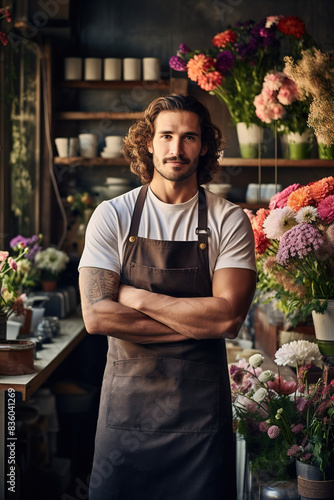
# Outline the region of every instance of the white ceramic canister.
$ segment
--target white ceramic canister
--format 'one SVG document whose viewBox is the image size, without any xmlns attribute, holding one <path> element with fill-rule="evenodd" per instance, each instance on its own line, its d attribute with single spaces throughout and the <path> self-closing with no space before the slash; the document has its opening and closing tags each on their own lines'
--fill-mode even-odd
<svg viewBox="0 0 334 500">
<path fill-rule="evenodd" d="M 122 67 L 122 63 L 121 59 L 117 58 L 105 58 L 104 61 L 104 80 L 113 81 L 117 81 L 121 80 Z"/>
<path fill-rule="evenodd" d="M 98 137 L 96 134 L 86 133 L 82 133 L 84 134 L 79 134 L 79 145 L 80 155 L 83 157 L 89 158 L 93 158 L 97 156 L 98 142 Z"/>
<path fill-rule="evenodd" d="M 87 80 L 101 80 L 102 76 L 102 59 L 98 58 L 85 58 L 85 66 L 84 79 Z"/>
<path fill-rule="evenodd" d="M 161 68 L 160 65 L 160 59 L 158 58 L 151 57 L 147 57 L 142 59 L 143 65 L 143 80 L 146 81 L 156 81 L 160 79 Z"/>
<path fill-rule="evenodd" d="M 124 58 L 123 61 L 123 80 L 128 81 L 137 81 L 141 79 L 141 59 L 135 58 Z"/>
<path fill-rule="evenodd" d="M 73 57 L 69 57 L 64 59 L 64 76 L 65 80 L 81 80 L 82 78 L 82 60 L 81 58 Z"/>
</svg>

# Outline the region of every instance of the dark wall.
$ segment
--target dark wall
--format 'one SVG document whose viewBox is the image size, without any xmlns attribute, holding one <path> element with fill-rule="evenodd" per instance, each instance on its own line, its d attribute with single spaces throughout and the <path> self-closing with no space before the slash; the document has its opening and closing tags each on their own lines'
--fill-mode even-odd
<svg viewBox="0 0 334 500">
<path fill-rule="evenodd" d="M 72 18 L 72 33 L 69 42 L 55 45 L 55 56 L 58 67 L 57 73 L 61 75 L 64 56 L 74 55 L 82 57 L 160 57 L 162 65 L 162 77 L 167 79 L 170 74 L 168 62 L 170 57 L 175 54 L 181 42 L 188 44 L 192 48 L 204 49 L 209 46 L 214 35 L 239 21 L 253 20 L 258 21 L 267 16 L 280 14 L 300 16 L 304 21 L 308 30 L 323 51 L 334 48 L 333 22 L 334 16 L 334 0 L 261 0 L 95 0 L 71 0 Z M 228 145 L 226 156 L 233 157 L 239 155 L 235 126 L 231 123 L 226 106 L 215 97 L 200 89 L 190 82 L 189 91 L 208 106 L 213 119 L 222 130 Z M 255 169 L 243 169 L 242 174 L 234 177 L 234 181 L 246 185 L 257 180 Z M 280 172 L 279 182 L 284 185 L 297 180 L 293 177 L 299 173 L 285 169 Z M 328 170 L 306 169 L 306 182 L 329 174 Z M 268 157 L 273 157 L 274 143 L 268 130 Z M 263 182 L 272 182 L 272 172 L 267 170 L 263 172 Z M 101 108 L 105 104 L 101 92 L 98 97 Z M 117 129 L 114 133 L 124 133 Z M 178 75 L 185 76 L 185 72 Z M 122 126 L 115 123 L 115 127 Z"/>
</svg>

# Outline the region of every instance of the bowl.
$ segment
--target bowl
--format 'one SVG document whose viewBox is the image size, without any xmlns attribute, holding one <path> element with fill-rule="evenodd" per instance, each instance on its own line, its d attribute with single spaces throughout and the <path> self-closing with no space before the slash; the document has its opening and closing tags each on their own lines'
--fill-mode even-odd
<svg viewBox="0 0 334 500">
<path fill-rule="evenodd" d="M 0 375 L 19 375 L 34 373 L 34 358 L 35 342 L 28 340 L 9 340 L 0 342 Z"/>
<path fill-rule="evenodd" d="M 223 198 L 226 198 L 231 188 L 231 184 L 217 183 L 209 183 L 202 186 L 207 189 L 211 192 Z"/>
</svg>

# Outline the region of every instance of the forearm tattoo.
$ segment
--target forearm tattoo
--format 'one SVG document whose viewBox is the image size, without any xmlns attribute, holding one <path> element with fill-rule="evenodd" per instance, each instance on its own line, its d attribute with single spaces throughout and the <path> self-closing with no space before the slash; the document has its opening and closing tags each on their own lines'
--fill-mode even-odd
<svg viewBox="0 0 334 500">
<path fill-rule="evenodd" d="M 119 286 L 119 282 L 120 280 L 118 274 L 112 271 L 96 268 L 86 268 L 83 274 L 83 283 L 84 293 L 90 304 L 92 304 L 105 299 L 110 299 L 116 302 Z"/>
</svg>

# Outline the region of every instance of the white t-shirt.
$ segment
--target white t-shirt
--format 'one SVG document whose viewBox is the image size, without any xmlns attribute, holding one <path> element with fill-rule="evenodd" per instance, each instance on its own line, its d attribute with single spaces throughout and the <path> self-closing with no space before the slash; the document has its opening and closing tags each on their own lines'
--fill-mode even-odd
<svg viewBox="0 0 334 500">
<path fill-rule="evenodd" d="M 256 271 L 253 232 L 248 217 L 240 207 L 206 190 L 208 225 L 211 231 L 208 241 L 209 255 L 209 262 L 211 278 L 215 270 L 223 268 L 244 268 Z M 106 269 L 121 274 L 125 244 L 129 231 L 135 203 L 141 186 L 111 200 L 102 202 L 95 210 L 87 227 L 84 250 L 78 267 L 94 267 Z M 180 241 L 196 241 L 198 238 L 195 232 L 198 225 L 198 193 L 192 198 L 184 203 L 178 204 L 168 204 L 158 199 L 149 188 L 146 197 L 139 225 L 138 236 L 157 240 Z"/>
</svg>

